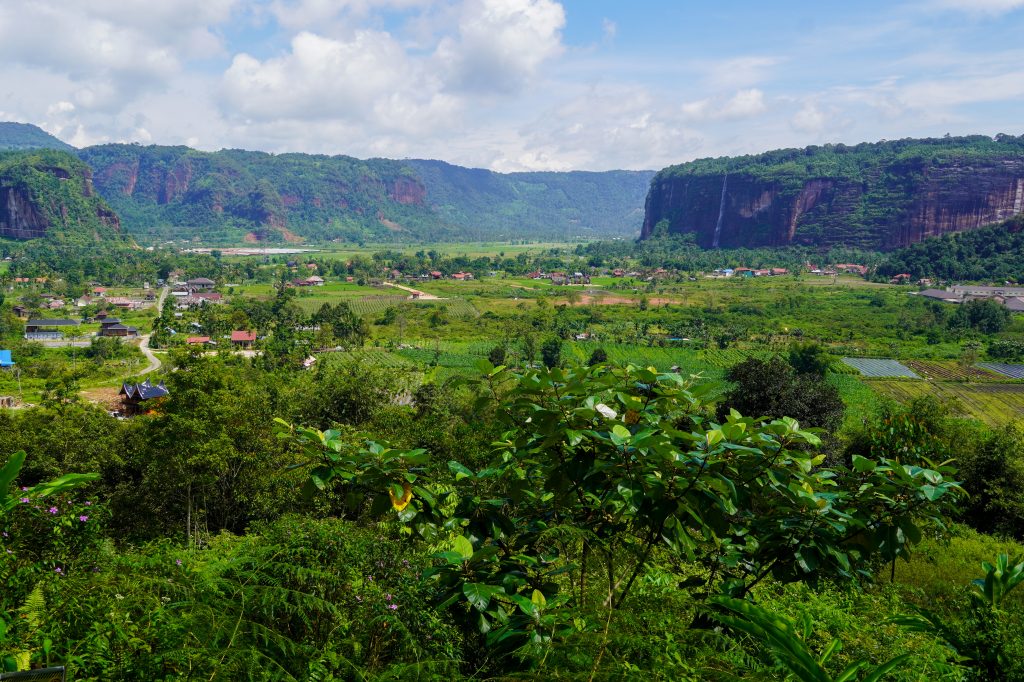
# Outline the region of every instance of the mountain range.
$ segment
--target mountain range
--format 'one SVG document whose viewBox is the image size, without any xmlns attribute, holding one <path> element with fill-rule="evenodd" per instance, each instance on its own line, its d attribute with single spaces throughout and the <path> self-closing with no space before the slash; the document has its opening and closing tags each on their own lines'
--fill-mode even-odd
<svg viewBox="0 0 1024 682">
<path fill-rule="evenodd" d="M 97 193 L 117 215 L 123 232 L 141 241 L 198 238 L 205 242 L 340 240 L 402 241 L 516 239 L 558 239 L 635 236 L 643 220 L 643 203 L 653 171 L 495 173 L 489 170 L 464 168 L 439 161 L 372 159 L 292 153 L 278 154 L 239 150 L 205 152 L 182 146 L 107 144 L 75 149 L 31 124 L 0 124 L 0 150 L 48 149 L 52 158 L 62 155 L 66 166 L 84 162 Z M 0 205 L 0 237 L 39 236 L 38 224 L 30 232 L 3 226 L 13 220 Z M 30 164 L 31 152 L 4 152 L 7 165 Z M 46 197 L 21 193 L 20 197 L 28 204 L 46 204 Z M 58 221 L 52 226 L 64 231 L 68 226 Z M 0 189 L 7 182 L 0 175 Z"/>
</svg>

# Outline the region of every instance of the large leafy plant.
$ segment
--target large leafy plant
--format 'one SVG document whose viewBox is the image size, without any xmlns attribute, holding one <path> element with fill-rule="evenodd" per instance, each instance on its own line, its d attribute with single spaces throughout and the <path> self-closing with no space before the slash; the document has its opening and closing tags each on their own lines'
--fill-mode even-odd
<svg viewBox="0 0 1024 682">
<path fill-rule="evenodd" d="M 479 378 L 467 382 L 479 395 L 477 411 L 501 422 L 507 430 L 475 470 L 455 461 L 447 462 L 449 476 L 442 477 L 423 451 L 404 451 L 281 423 L 282 435 L 297 440 L 314 465 L 312 483 L 319 488 L 340 480 L 353 501 L 368 496 L 367 508 L 378 513 L 394 509 L 410 530 L 443 547 L 429 576 L 437 582 L 445 606 L 461 601 L 493 646 L 542 645 L 572 627 L 582 627 L 576 608 L 619 609 L 653 560 L 700 567 L 705 592 L 741 598 L 768 576 L 787 581 L 870 574 L 870 558 L 904 556 L 921 537 L 921 525 L 940 518 L 961 491 L 947 465 L 928 467 L 889 459 L 854 457 L 851 468 L 825 468 L 818 435 L 790 419 L 758 419 L 733 412 L 720 422 L 712 420 L 702 401 L 704 389 L 677 374 L 630 366 L 514 371 L 484 363 Z"/>
</svg>

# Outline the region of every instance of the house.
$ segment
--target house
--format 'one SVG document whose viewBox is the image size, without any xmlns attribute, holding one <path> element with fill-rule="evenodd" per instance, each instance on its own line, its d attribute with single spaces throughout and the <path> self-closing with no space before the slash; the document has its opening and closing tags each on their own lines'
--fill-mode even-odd
<svg viewBox="0 0 1024 682">
<path fill-rule="evenodd" d="M 784 268 L 770 268 L 770 272 L 772 276 L 779 276 L 788 274 L 788 269 Z"/>
<path fill-rule="evenodd" d="M 740 267 L 735 269 L 734 270 L 734 275 L 737 276 L 749 277 L 753 277 L 755 272 L 752 268 Z"/>
<path fill-rule="evenodd" d="M 431 271 L 429 274 L 431 278 L 431 279 L 438 280 L 443 278 L 443 273 L 439 271 Z"/>
<path fill-rule="evenodd" d="M 216 292 L 197 292 L 192 295 L 192 298 L 197 300 L 202 304 L 208 303 L 215 304 L 219 304 L 223 303 L 223 295 Z"/>
<path fill-rule="evenodd" d="M 0 350 L 0 368 L 9 368 L 15 366 L 15 363 L 12 358 L 12 351 L 8 350 Z"/>
<path fill-rule="evenodd" d="M 132 384 L 124 382 L 118 394 L 123 396 L 122 400 L 125 410 L 129 414 L 138 414 L 141 410 L 143 402 L 156 401 L 169 395 L 169 391 L 162 380 L 159 384 L 153 385 L 148 378 L 145 382 Z"/>
<path fill-rule="evenodd" d="M 306 279 L 307 283 L 312 286 L 324 286 L 325 280 L 317 275 L 313 275 Z"/>
<path fill-rule="evenodd" d="M 568 279 L 565 273 L 561 272 L 551 272 L 550 275 L 550 280 L 552 285 L 564 285 L 568 283 Z"/>
<path fill-rule="evenodd" d="M 544 278 L 544 274 L 539 270 L 535 270 L 527 275 L 528 278 L 533 280 L 540 279 Z"/>
<path fill-rule="evenodd" d="M 1009 297 L 1004 300 L 1004 307 L 1005 307 L 1012 312 L 1024 312 L 1024 298 L 1020 297 Z M 0 366 L 4 366 L 1 363 Z"/>
<path fill-rule="evenodd" d="M 452 274 L 452 278 L 456 280 L 460 280 L 460 281 L 468 279 L 472 279 L 472 275 L 462 272 L 457 272 Z"/>
<path fill-rule="evenodd" d="M 926 289 L 916 293 L 917 295 L 939 301 L 954 303 L 961 303 L 964 295 L 953 291 L 934 289 Z"/>
<path fill-rule="evenodd" d="M 64 301 L 57 299 L 52 299 L 46 307 L 50 310 L 54 310 L 59 309 L 64 307 Z"/>
<path fill-rule="evenodd" d="M 24 338 L 30 340 L 56 340 L 64 338 L 61 328 L 76 326 L 80 324 L 78 320 L 62 319 L 36 319 L 26 322 L 25 333 Z"/>
<path fill-rule="evenodd" d="M 108 304 L 120 308 L 130 310 L 135 310 L 141 308 L 141 302 L 125 297 L 108 297 L 106 300 Z"/>
<path fill-rule="evenodd" d="M 620 268 L 617 268 L 613 270 L 612 275 L 614 277 L 624 277 L 626 273 L 624 272 L 626 271 Z"/>
<path fill-rule="evenodd" d="M 22 305 L 15 305 L 12 307 L 12 311 L 16 317 L 25 317 L 27 312 L 27 308 Z"/>
<path fill-rule="evenodd" d="M 346 276 L 345 278 L 345 282 L 348 283 L 352 283 L 355 281 L 355 277 L 351 276 Z"/>
<path fill-rule="evenodd" d="M 138 332 L 136 328 L 119 323 L 113 324 L 103 325 L 99 333 L 100 336 L 109 337 L 114 337 L 133 338 L 138 336 Z"/>
<path fill-rule="evenodd" d="M 98 312 L 97 312 L 95 316 L 95 319 L 99 320 L 103 320 L 107 318 L 109 314 L 107 310 L 102 310 Z"/>
<path fill-rule="evenodd" d="M 215 282 L 207 278 L 200 277 L 191 279 L 186 282 L 188 289 L 192 291 L 203 290 L 207 290 L 211 289 L 215 286 Z"/>
<path fill-rule="evenodd" d="M 98 297 L 103 297 L 107 290 L 107 289 L 101 286 L 97 286 L 92 289 L 92 293 Z"/>
<path fill-rule="evenodd" d="M 212 343 L 210 336 L 191 336 L 186 338 L 186 344 L 191 345 L 211 345 Z"/>
<path fill-rule="evenodd" d="M 76 307 L 85 307 L 93 303 L 93 298 L 89 294 L 85 294 L 76 301 Z"/>
<path fill-rule="evenodd" d="M 0 408 L 13 408 L 15 405 L 15 398 L 12 396 L 0 396 Z"/>
<path fill-rule="evenodd" d="M 256 332 L 250 331 L 236 330 L 231 332 L 230 341 L 236 347 L 246 349 L 252 348 L 253 345 L 256 339 Z"/>
<path fill-rule="evenodd" d="M 890 281 L 891 284 L 902 284 L 909 283 L 911 279 L 911 275 L 908 273 L 900 273 L 891 278 Z"/>
</svg>

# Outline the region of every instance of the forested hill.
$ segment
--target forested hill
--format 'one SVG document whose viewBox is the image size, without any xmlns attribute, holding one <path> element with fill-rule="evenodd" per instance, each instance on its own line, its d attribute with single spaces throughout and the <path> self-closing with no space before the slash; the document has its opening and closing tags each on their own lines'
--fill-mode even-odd
<svg viewBox="0 0 1024 682">
<path fill-rule="evenodd" d="M 469 232 L 480 230 L 484 234 L 514 233 L 517 226 L 545 226 L 552 238 L 563 238 L 578 236 L 632 236 L 643 220 L 643 203 L 654 171 L 562 172 L 526 172 L 503 174 L 481 169 L 472 169 L 432 160 L 409 160 L 404 163 L 413 168 L 426 189 L 427 200 L 442 219 Z"/>
<path fill-rule="evenodd" d="M 83 243 L 97 241 L 121 240 L 118 217 L 93 189 L 91 169 L 75 156 L 63 151 L 41 149 L 32 151 L 0 152 L 0 237 L 27 239 L 46 237 L 51 241 Z"/>
<path fill-rule="evenodd" d="M 1007 219 L 1024 211 L 1024 137 L 1000 135 L 995 138 L 981 136 L 911 139 L 848 146 L 840 144 L 780 150 L 753 156 L 704 159 L 663 169 L 654 177 L 647 199 L 642 237 L 663 233 L 694 233 L 704 248 L 796 245 L 825 246 L 840 245 L 874 249 L 893 249 L 946 233 L 978 229 Z"/>
<path fill-rule="evenodd" d="M 926 277 L 948 281 L 977 281 L 981 282 L 1024 281 L 1024 216 L 1017 216 L 1003 223 L 974 231 L 931 238 L 890 254 L 889 259 L 879 266 L 879 273 L 888 276 L 907 272 L 915 279 Z"/>
<path fill-rule="evenodd" d="M 0 150 L 54 149 L 67 151 L 71 151 L 75 148 L 34 125 L 12 122 L 0 122 Z"/>
</svg>

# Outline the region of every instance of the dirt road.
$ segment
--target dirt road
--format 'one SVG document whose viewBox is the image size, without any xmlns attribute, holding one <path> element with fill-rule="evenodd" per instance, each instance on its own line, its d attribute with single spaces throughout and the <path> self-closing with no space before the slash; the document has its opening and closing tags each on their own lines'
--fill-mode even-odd
<svg viewBox="0 0 1024 682">
<path fill-rule="evenodd" d="M 405 286 L 389 282 L 382 282 L 383 285 L 403 290 L 411 293 L 412 294 L 419 294 L 416 300 L 444 300 L 444 299 L 435 295 L 424 292 Z"/>
</svg>

